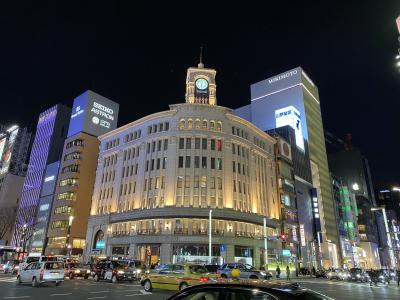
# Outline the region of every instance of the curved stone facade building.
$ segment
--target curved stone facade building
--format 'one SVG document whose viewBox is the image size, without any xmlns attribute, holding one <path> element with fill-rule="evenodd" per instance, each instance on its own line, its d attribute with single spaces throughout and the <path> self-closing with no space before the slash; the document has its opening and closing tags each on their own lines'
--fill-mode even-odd
<svg viewBox="0 0 400 300">
<path fill-rule="evenodd" d="M 280 204 L 278 197 L 274 148 L 275 140 L 249 122 L 233 114 L 230 109 L 215 105 L 215 71 L 201 66 L 188 69 L 186 103 L 171 105 L 169 110 L 150 115 L 100 136 L 100 150 L 86 244 L 86 259 L 92 256 L 130 257 L 140 259 L 149 264 L 176 262 L 190 262 L 207 263 L 209 258 L 209 214 L 212 210 L 212 263 L 226 261 L 242 261 L 258 266 L 264 263 L 264 230 L 263 223 L 265 217 L 269 237 L 274 236 L 279 232 Z M 268 253 L 271 258 L 277 254 L 277 242 L 268 241 Z M 207 101 L 213 95 L 212 102 Z"/>
</svg>

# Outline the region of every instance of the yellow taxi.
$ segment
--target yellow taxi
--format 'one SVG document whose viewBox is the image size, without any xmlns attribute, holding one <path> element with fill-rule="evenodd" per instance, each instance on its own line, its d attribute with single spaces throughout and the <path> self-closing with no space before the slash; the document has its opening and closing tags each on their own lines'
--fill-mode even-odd
<svg viewBox="0 0 400 300">
<path fill-rule="evenodd" d="M 141 283 L 144 288 L 145 292 L 150 292 L 154 288 L 164 289 L 169 290 L 181 290 L 189 286 L 198 285 L 198 284 L 214 282 L 219 278 L 219 274 L 213 274 L 209 273 L 207 269 L 203 265 L 188 264 L 184 265 L 180 264 L 167 264 L 153 273 L 146 274 L 141 278 Z"/>
</svg>

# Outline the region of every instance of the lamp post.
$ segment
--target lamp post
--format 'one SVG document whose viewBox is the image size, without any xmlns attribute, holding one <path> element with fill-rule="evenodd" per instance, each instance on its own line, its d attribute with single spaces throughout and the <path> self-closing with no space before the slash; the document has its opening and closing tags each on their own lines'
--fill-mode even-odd
<svg viewBox="0 0 400 300">
<path fill-rule="evenodd" d="M 263 220 L 264 238 L 264 253 L 265 269 L 267 272 L 268 268 L 268 236 L 266 224 L 266 219 L 264 216 Z"/>
<path fill-rule="evenodd" d="M 385 230 L 387 237 L 387 243 L 389 250 L 389 254 L 390 258 L 391 268 L 395 268 L 395 261 L 393 249 L 392 244 L 391 236 L 389 230 L 388 224 L 385 207 L 373 207 L 372 206 L 371 211 L 375 211 L 382 210 L 383 217 L 385 226 Z"/>
<path fill-rule="evenodd" d="M 25 256 L 26 240 L 26 236 L 27 224 L 25 223 L 22 228 L 21 238 L 22 238 L 23 247 L 22 252 L 23 250 L 23 256 Z"/>
<path fill-rule="evenodd" d="M 209 210 L 209 264 L 213 263 L 212 262 L 212 210 Z"/>
<path fill-rule="evenodd" d="M 70 242 L 70 234 L 72 223 L 74 218 L 71 214 L 71 216 L 69 216 L 69 220 L 67 234 L 66 244 L 67 250 L 67 254 L 70 258 L 72 250 L 72 246 Z"/>
</svg>

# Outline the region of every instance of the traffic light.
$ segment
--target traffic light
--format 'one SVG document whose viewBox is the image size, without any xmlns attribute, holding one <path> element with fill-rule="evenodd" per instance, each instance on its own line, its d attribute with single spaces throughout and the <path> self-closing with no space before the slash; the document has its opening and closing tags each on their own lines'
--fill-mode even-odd
<svg viewBox="0 0 400 300">
<path fill-rule="evenodd" d="M 286 235 L 285 234 L 281 234 L 280 237 L 281 240 L 284 241 L 286 240 Z"/>
</svg>

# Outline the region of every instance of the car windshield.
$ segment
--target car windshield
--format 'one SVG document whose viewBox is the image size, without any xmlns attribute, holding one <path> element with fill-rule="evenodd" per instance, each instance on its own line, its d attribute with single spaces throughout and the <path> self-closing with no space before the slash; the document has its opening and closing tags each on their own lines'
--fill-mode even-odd
<svg viewBox="0 0 400 300">
<path fill-rule="evenodd" d="M 45 269 L 48 270 L 58 270 L 63 269 L 63 263 L 59 262 L 47 262 L 45 265 Z"/>
<path fill-rule="evenodd" d="M 39 261 L 39 257 L 28 257 L 26 261 L 26 263 L 30 264 L 30 263 L 34 262 L 38 262 Z"/>
<path fill-rule="evenodd" d="M 252 266 L 248 264 L 246 264 L 244 265 L 247 270 L 254 270 L 256 269 Z"/>
<path fill-rule="evenodd" d="M 205 267 L 198 265 L 191 265 L 193 266 L 189 266 L 189 269 L 191 273 L 196 274 L 203 274 L 208 273 L 208 271 Z"/>
<path fill-rule="evenodd" d="M 57 257 L 51 256 L 45 256 L 41 258 L 41 261 L 45 262 L 50 261 L 58 261 Z"/>
</svg>

